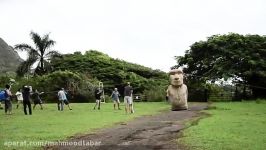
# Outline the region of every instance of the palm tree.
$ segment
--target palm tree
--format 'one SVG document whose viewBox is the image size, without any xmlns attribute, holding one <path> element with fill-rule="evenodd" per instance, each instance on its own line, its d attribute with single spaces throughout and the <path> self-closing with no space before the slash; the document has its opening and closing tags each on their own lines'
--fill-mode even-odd
<svg viewBox="0 0 266 150">
<path fill-rule="evenodd" d="M 52 69 L 51 68 L 49 61 L 49 59 L 55 56 L 60 56 L 60 55 L 57 51 L 51 50 L 50 49 L 55 43 L 55 41 L 54 41 L 49 38 L 49 34 L 46 34 L 42 37 L 40 37 L 40 35 L 34 32 L 31 32 L 30 35 L 35 45 L 35 48 L 27 44 L 19 44 L 15 45 L 15 49 L 18 50 L 25 51 L 28 53 L 28 57 L 25 61 L 21 63 L 17 70 L 17 74 L 20 76 L 22 76 L 28 72 L 29 74 L 30 68 L 34 65 L 32 64 L 38 63 L 37 67 L 34 70 L 34 74 L 42 75 L 47 72 Z"/>
</svg>

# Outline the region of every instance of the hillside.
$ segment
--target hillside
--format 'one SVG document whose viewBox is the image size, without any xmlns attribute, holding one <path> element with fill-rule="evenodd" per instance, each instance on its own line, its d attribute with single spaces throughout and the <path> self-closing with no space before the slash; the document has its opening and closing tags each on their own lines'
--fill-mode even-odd
<svg viewBox="0 0 266 150">
<path fill-rule="evenodd" d="M 1 38 L 0 39 L 0 73 L 13 72 L 15 72 L 19 64 L 23 61 L 19 56 L 15 50 L 10 46 Z"/>
<path fill-rule="evenodd" d="M 65 55 L 61 58 L 53 59 L 51 62 L 55 70 L 68 70 L 85 74 L 94 78 L 96 78 L 104 83 L 105 87 L 110 90 L 114 87 L 118 87 L 122 92 L 122 90 L 126 82 L 131 82 L 133 86 L 136 93 L 142 93 L 146 90 L 151 90 L 151 87 L 157 89 L 155 90 L 163 89 L 162 91 L 166 91 L 164 90 L 168 83 L 168 77 L 166 73 L 162 71 L 158 70 L 154 70 L 150 68 L 140 65 L 132 63 L 122 60 L 112 58 L 109 56 L 98 51 L 90 50 L 92 51 L 87 51 L 83 56 L 81 53 L 77 52 L 73 54 L 69 54 Z"/>
</svg>

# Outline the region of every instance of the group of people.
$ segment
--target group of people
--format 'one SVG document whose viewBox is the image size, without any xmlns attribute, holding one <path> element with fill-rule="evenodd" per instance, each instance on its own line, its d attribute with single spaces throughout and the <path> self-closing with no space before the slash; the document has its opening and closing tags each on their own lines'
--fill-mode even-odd
<svg viewBox="0 0 266 150">
<path fill-rule="evenodd" d="M 45 92 L 40 92 L 36 89 L 34 90 L 33 91 L 31 86 L 23 86 L 23 88 L 18 89 L 16 93 L 15 93 L 17 100 L 17 108 L 16 106 L 17 110 L 21 104 L 23 104 L 24 114 L 27 115 L 27 114 L 32 115 L 32 111 L 31 100 L 32 99 L 34 104 L 32 109 L 35 109 L 36 105 L 40 105 L 41 111 L 43 108 L 41 97 L 39 96 Z M 124 96 L 125 112 L 128 113 L 134 113 L 133 104 L 133 88 L 131 87 L 129 81 L 126 86 L 124 88 Z M 57 104 L 58 108 L 59 111 L 63 111 L 64 107 L 64 105 L 68 105 L 69 110 L 73 110 L 72 109 L 67 98 L 67 92 L 63 89 L 65 88 L 61 88 L 58 92 L 57 94 L 58 100 Z M 7 95 L 6 99 L 4 100 L 5 106 L 5 114 L 12 114 L 12 106 L 11 97 L 13 96 L 11 92 L 11 88 L 10 84 L 5 86 L 5 91 Z M 114 88 L 114 90 L 111 95 L 114 104 L 113 105 L 114 109 L 116 109 L 116 105 L 118 110 L 121 110 L 119 97 L 121 96 L 117 88 Z M 96 103 L 94 107 L 95 110 L 96 108 L 100 110 L 101 103 L 101 99 L 103 94 L 103 92 L 102 88 L 98 87 L 95 91 L 95 95 Z"/>
<path fill-rule="evenodd" d="M 33 109 L 35 109 L 36 105 L 40 104 L 41 109 L 43 109 L 42 102 L 41 97 L 40 99 L 40 94 L 43 94 L 43 92 L 39 93 L 37 89 L 34 90 L 34 92 L 32 92 L 32 88 L 29 86 L 23 86 L 23 89 L 18 89 L 18 90 L 15 94 L 17 98 L 18 102 L 17 103 L 17 110 L 19 107 L 19 105 L 23 104 L 24 112 L 25 116 L 26 115 L 28 114 L 27 107 L 29 111 L 30 116 L 32 113 L 32 109 L 30 100 L 32 97 L 34 104 Z M 5 114 L 12 114 L 12 105 L 11 98 L 13 95 L 11 92 L 11 85 L 8 85 L 7 83 L 4 90 L 6 94 L 6 97 L 4 101 L 5 105 Z"/>
<path fill-rule="evenodd" d="M 133 104 L 133 89 L 129 81 L 126 86 L 124 88 L 124 96 L 125 112 L 128 113 L 134 113 Z M 121 96 L 117 88 L 114 88 L 113 93 L 112 91 L 111 97 L 113 101 L 114 104 L 113 105 L 114 109 L 116 109 L 116 105 L 118 110 L 121 110 L 120 106 L 120 102 L 119 97 Z M 96 103 L 93 109 L 95 109 L 97 107 L 98 110 L 100 110 L 101 100 L 103 92 L 103 91 L 99 86 L 95 91 L 95 95 Z"/>
<path fill-rule="evenodd" d="M 23 86 L 23 88 L 18 89 L 16 93 L 15 94 L 17 101 L 17 108 L 16 106 L 17 110 L 22 103 L 25 116 L 26 115 L 32 115 L 32 111 L 31 100 L 31 98 L 34 104 L 33 107 L 34 110 L 37 105 L 40 105 L 41 110 L 43 110 L 43 103 L 40 97 L 40 95 L 44 93 L 45 92 L 40 92 L 36 89 L 34 90 L 33 91 L 31 86 Z M 12 114 L 12 104 L 11 99 L 13 95 L 11 92 L 11 85 L 7 84 L 4 90 L 6 94 L 6 98 L 4 100 L 4 108 L 5 114 L 10 115 Z M 58 98 L 58 109 L 59 111 L 63 111 L 64 104 L 65 105 L 67 105 L 70 111 L 71 110 L 73 109 L 71 108 L 68 100 L 66 94 L 68 93 L 63 89 L 65 88 L 63 88 L 59 90 L 57 94 Z"/>
</svg>

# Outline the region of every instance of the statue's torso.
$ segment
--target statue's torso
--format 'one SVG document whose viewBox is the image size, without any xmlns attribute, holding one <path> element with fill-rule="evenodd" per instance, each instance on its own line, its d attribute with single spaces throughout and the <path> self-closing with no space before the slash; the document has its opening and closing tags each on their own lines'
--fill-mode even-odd
<svg viewBox="0 0 266 150">
<path fill-rule="evenodd" d="M 186 109 L 188 108 L 187 101 L 187 86 L 184 84 L 183 83 L 180 87 L 176 87 L 171 85 L 169 85 L 168 90 L 168 96 L 169 100 L 172 105 L 172 108 L 173 110 Z"/>
</svg>

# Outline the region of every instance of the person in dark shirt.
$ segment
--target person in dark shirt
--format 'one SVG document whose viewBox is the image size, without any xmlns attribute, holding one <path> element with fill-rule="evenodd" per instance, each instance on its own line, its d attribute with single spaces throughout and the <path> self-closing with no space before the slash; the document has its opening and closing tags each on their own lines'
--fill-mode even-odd
<svg viewBox="0 0 266 150">
<path fill-rule="evenodd" d="M 133 89 L 130 85 L 130 82 L 128 82 L 124 89 L 124 97 L 125 109 L 126 113 L 131 112 L 129 113 L 134 113 L 133 104 L 132 93 L 133 95 Z"/>
<path fill-rule="evenodd" d="M 44 93 L 45 92 L 41 92 L 41 94 L 36 88 L 34 92 L 32 95 L 33 100 L 34 104 L 33 109 L 35 109 L 36 105 L 39 104 L 41 108 L 41 111 L 43 109 L 41 97 L 40 99 L 40 95 Z"/>
<path fill-rule="evenodd" d="M 12 113 L 12 105 L 11 98 L 12 94 L 10 88 L 11 90 L 11 86 L 7 84 L 5 87 L 6 87 L 5 90 L 6 97 L 5 102 L 5 114 L 7 114 L 11 115 Z"/>
<path fill-rule="evenodd" d="M 32 112 L 30 100 L 30 88 L 28 86 L 24 86 L 23 89 L 22 96 L 23 94 L 23 100 L 24 114 L 27 115 L 27 106 L 29 110 L 29 114 L 32 115 Z"/>
<path fill-rule="evenodd" d="M 94 107 L 94 110 L 98 105 L 98 110 L 100 110 L 100 104 L 101 100 L 102 90 L 99 88 L 98 87 L 95 91 L 95 95 L 96 103 Z"/>
</svg>

